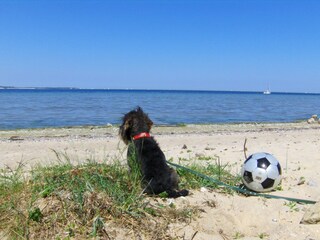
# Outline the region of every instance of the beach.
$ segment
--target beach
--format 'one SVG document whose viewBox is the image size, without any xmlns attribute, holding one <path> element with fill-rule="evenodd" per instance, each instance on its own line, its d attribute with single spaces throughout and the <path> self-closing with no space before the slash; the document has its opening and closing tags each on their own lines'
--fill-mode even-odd
<svg viewBox="0 0 320 240">
<path fill-rule="evenodd" d="M 151 133 L 155 138 L 166 156 L 167 160 L 183 165 L 187 165 L 196 161 L 200 164 L 205 164 L 218 158 L 221 164 L 227 164 L 231 174 L 238 175 L 246 156 L 258 152 L 268 152 L 275 156 L 282 166 L 283 174 L 281 189 L 270 193 L 276 195 L 320 201 L 320 124 L 309 124 L 305 122 L 298 123 L 256 123 L 234 124 L 187 125 L 171 126 L 154 126 Z M 173 200 L 178 207 L 187 205 L 199 207 L 201 211 L 198 217 L 186 223 L 169 224 L 168 229 L 168 235 L 174 239 L 311 239 L 320 239 L 320 229 L 318 224 L 300 224 L 302 217 L 311 205 L 297 204 L 281 199 L 269 199 L 258 197 L 247 197 L 236 193 L 232 194 L 224 193 L 218 190 L 207 189 L 191 190 L 190 196 Z M 88 126 L 84 127 L 54 128 L 10 130 L 0 130 L 0 168 L 16 168 L 20 162 L 25 165 L 26 170 L 31 169 L 38 164 L 45 165 L 58 163 L 56 152 L 63 153 L 74 164 L 92 160 L 99 162 L 111 162 L 117 159 L 126 162 L 126 146 L 120 140 L 117 126 L 110 125 L 103 127 Z M 119 235 L 115 234 L 114 239 L 121 239 Z"/>
</svg>

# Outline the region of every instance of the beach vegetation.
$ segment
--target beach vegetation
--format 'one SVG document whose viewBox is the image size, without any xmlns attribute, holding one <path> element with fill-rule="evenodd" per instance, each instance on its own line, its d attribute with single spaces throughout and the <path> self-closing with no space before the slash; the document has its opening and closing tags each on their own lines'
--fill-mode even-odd
<svg viewBox="0 0 320 240">
<path fill-rule="evenodd" d="M 296 202 L 292 201 L 288 201 L 290 202 L 285 202 L 284 205 L 288 207 L 289 207 L 290 211 L 293 212 L 298 212 L 299 210 L 299 208 Z"/>
<path fill-rule="evenodd" d="M 233 237 L 233 239 L 240 239 L 245 237 L 245 235 L 240 232 L 236 232 Z"/>
<path fill-rule="evenodd" d="M 204 161 L 217 160 L 220 158 L 217 156 L 211 156 L 201 155 L 197 157 L 197 160 Z"/>
<path fill-rule="evenodd" d="M 168 224 L 178 222 L 188 223 L 200 215 L 201 210 L 198 206 L 184 205 L 180 206 L 174 203 L 167 204 L 165 193 L 159 196 L 146 196 L 141 186 L 140 172 L 133 169 L 129 175 L 127 165 L 118 160 L 100 163 L 93 160 L 87 160 L 80 164 L 74 165 L 68 154 L 53 150 L 57 158 L 57 164 L 49 166 L 37 166 L 27 171 L 24 164 L 20 163 L 15 169 L 7 168 L 0 170 L 0 235 L 10 239 L 86 239 L 90 238 L 111 239 L 120 234 L 128 237 L 128 234 L 149 239 L 168 239 Z M 230 174 L 225 166 L 211 163 L 205 166 L 191 164 L 189 167 L 204 174 L 214 177 L 229 184 L 237 184 L 236 178 Z M 181 169 L 177 169 L 181 180 L 180 187 L 188 189 L 198 189 L 203 186 L 213 188 L 218 186 Z"/>
<path fill-rule="evenodd" d="M 220 187 L 219 182 L 232 186 L 239 186 L 241 182 L 241 176 L 232 174 L 229 164 L 223 164 L 218 156 L 205 156 L 201 155 L 192 159 L 187 159 L 179 158 L 179 161 L 188 162 L 188 165 L 183 165 L 194 171 L 203 174 L 217 181 L 213 182 L 203 178 L 202 177 L 184 169 L 177 169 L 177 171 L 180 176 L 180 184 L 181 188 L 192 189 L 198 189 L 202 187 L 219 189 L 219 191 L 227 192 L 228 193 L 232 193 L 232 190 L 224 187 Z"/>
<path fill-rule="evenodd" d="M 262 239 L 266 239 L 269 235 L 266 233 L 260 233 L 259 235 L 258 233 L 258 238 Z"/>
<path fill-rule="evenodd" d="M 232 190 L 224 187 L 220 187 L 219 181 L 229 185 L 234 186 L 238 186 L 241 180 L 240 176 L 236 176 L 232 175 L 229 171 L 225 169 L 225 166 L 210 164 L 206 166 L 202 166 L 194 164 L 190 164 L 192 165 L 188 165 L 188 168 L 194 171 L 198 172 L 216 180 L 216 183 L 203 178 L 188 171 L 183 169 L 179 169 L 177 170 L 180 177 L 180 184 L 181 188 L 192 189 L 200 189 L 201 187 L 212 188 L 216 189 L 223 192 L 232 193 Z"/>
</svg>

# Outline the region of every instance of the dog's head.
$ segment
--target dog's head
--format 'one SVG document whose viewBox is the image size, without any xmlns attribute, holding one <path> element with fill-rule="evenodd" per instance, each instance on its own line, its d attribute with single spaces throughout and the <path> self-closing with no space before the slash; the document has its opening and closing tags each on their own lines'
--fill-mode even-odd
<svg viewBox="0 0 320 240">
<path fill-rule="evenodd" d="M 122 120 L 122 124 L 119 129 L 119 134 L 122 140 L 127 144 L 130 142 L 133 136 L 138 134 L 142 132 L 150 132 L 151 126 L 152 128 L 153 123 L 150 119 L 147 114 L 143 112 L 142 108 L 138 107 L 137 108 L 125 114 Z"/>
</svg>

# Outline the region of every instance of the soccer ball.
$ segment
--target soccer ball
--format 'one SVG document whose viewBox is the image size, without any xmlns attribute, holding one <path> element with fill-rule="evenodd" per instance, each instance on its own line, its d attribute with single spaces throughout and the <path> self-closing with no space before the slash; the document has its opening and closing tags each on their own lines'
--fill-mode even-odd
<svg viewBox="0 0 320 240">
<path fill-rule="evenodd" d="M 241 176 L 243 182 L 247 188 L 256 192 L 267 192 L 272 190 L 277 187 L 281 180 L 281 176 L 282 172 L 280 164 L 276 158 L 272 155 L 268 153 L 255 153 L 247 158 L 244 163 L 241 170 Z"/>
</svg>

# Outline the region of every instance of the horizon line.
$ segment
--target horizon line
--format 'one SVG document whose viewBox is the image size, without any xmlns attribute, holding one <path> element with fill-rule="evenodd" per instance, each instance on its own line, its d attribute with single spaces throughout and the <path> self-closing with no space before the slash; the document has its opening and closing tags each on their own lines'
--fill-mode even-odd
<svg viewBox="0 0 320 240">
<path fill-rule="evenodd" d="M 92 88 L 70 87 L 27 87 L 7 86 L 0 86 L 0 90 L 98 90 L 119 91 L 174 91 L 205 92 L 215 92 L 246 93 L 262 93 L 265 91 L 261 90 L 215 90 L 193 89 L 155 89 L 147 88 L 149 89 L 131 88 Z M 275 91 L 271 91 L 271 94 L 312 94 L 319 95 L 320 93 L 320 92 L 293 92 Z"/>
</svg>

